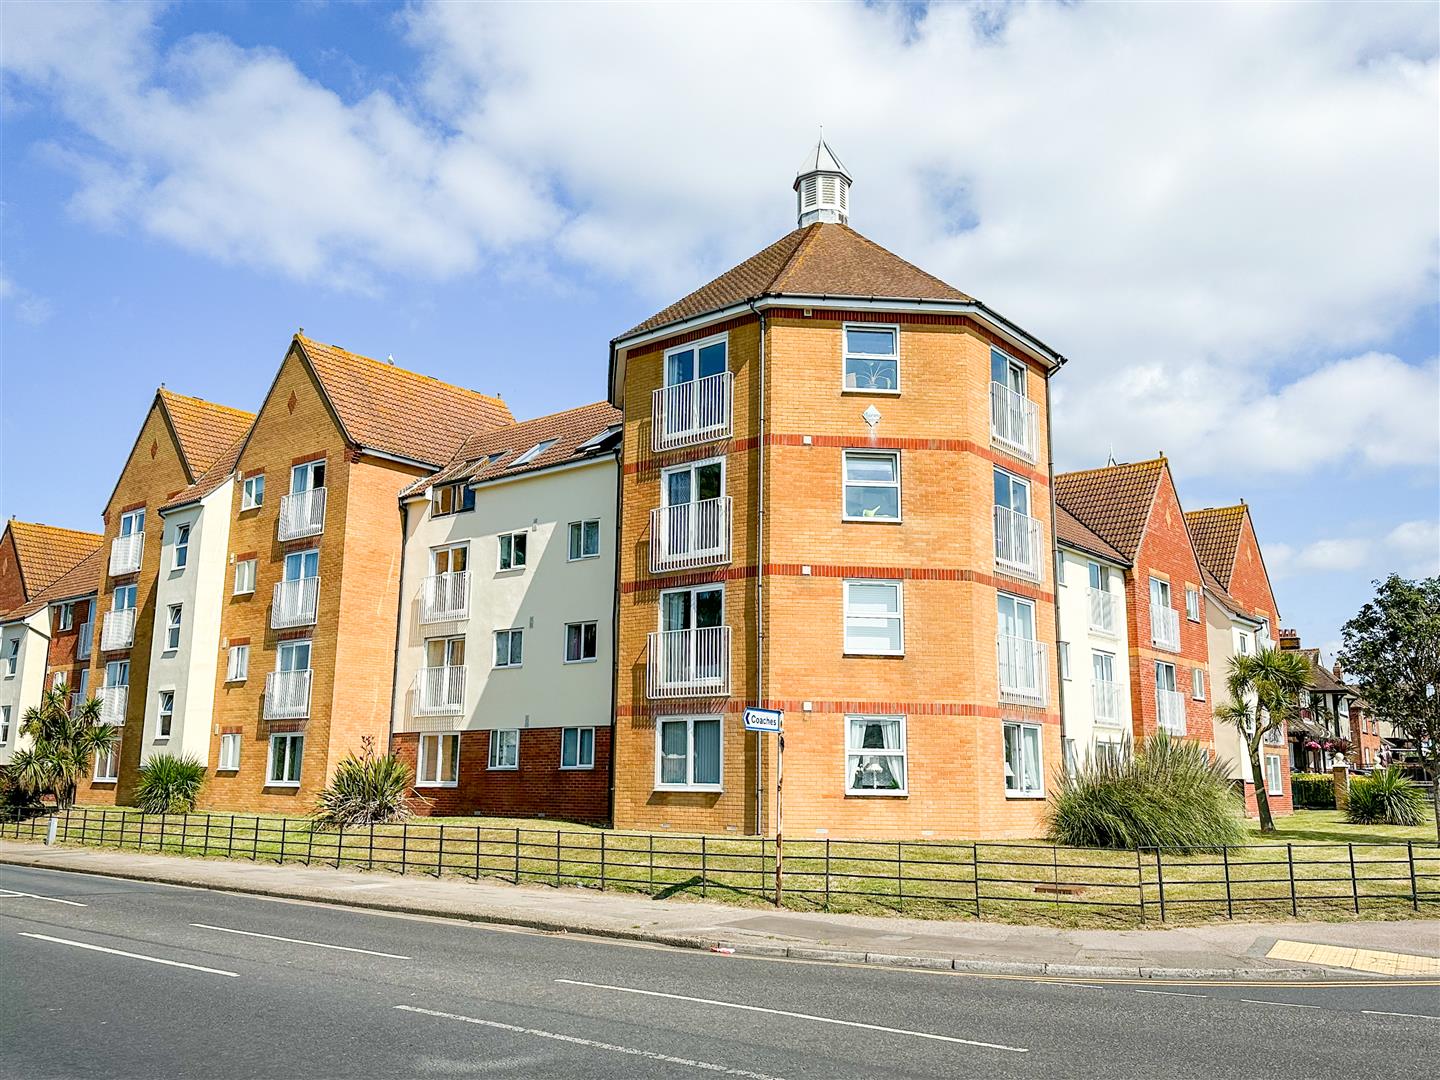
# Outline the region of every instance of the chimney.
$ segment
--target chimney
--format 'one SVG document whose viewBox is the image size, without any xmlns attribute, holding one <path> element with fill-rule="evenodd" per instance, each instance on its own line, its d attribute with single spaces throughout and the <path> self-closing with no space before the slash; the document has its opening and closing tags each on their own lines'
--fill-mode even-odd
<svg viewBox="0 0 1440 1080">
<path fill-rule="evenodd" d="M 1278 647 L 1282 650 L 1298 650 L 1300 647 L 1300 637 L 1297 631 L 1290 629 L 1279 629 Z"/>
</svg>

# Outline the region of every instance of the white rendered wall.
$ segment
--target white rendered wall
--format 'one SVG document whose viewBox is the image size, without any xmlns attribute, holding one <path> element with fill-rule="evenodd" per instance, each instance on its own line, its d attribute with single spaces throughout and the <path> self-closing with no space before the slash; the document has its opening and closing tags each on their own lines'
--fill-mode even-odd
<svg viewBox="0 0 1440 1080">
<path fill-rule="evenodd" d="M 0 627 L 0 705 L 9 706 L 11 715 L 10 732 L 5 744 L 0 747 L 0 762 L 8 761 L 13 751 L 29 744 L 29 739 L 20 740 L 19 730 L 25 711 L 39 704 L 46 679 L 49 646 L 50 610 L 46 607 L 24 619 Z M 4 661 L 15 639 L 20 642 L 14 677 L 3 674 L 9 667 Z"/>
<path fill-rule="evenodd" d="M 1060 640 L 1069 643 L 1070 678 L 1061 680 L 1061 688 L 1064 737 L 1073 741 L 1076 752 L 1082 762 L 1098 742 L 1119 743 L 1132 733 L 1129 659 L 1126 641 L 1126 615 L 1123 570 L 1116 566 L 1063 546 L 1058 549 L 1063 565 L 1063 583 L 1056 588 Z M 1095 650 L 1112 654 L 1114 675 L 1119 695 L 1117 719 L 1114 723 L 1096 723 L 1094 706 L 1092 654 Z M 1108 591 L 1114 602 L 1114 636 L 1090 630 L 1089 565 L 1092 561 L 1108 566 Z"/>
</svg>

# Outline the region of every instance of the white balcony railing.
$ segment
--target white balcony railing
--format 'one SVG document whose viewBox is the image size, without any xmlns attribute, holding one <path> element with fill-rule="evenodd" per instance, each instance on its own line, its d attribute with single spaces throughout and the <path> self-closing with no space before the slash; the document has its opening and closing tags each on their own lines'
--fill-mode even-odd
<svg viewBox="0 0 1440 1080">
<path fill-rule="evenodd" d="M 1157 722 L 1160 729 L 1175 735 L 1182 736 L 1186 734 L 1186 712 L 1184 692 L 1158 689 L 1156 695 L 1156 704 Z"/>
<path fill-rule="evenodd" d="M 1091 631 L 1111 636 L 1116 635 L 1116 604 L 1114 595 L 1103 589 L 1088 588 L 1089 606 L 1089 627 Z"/>
<path fill-rule="evenodd" d="M 124 726 L 128 700 L 128 685 L 102 686 L 97 695 L 100 701 L 100 722 L 112 726 Z"/>
<path fill-rule="evenodd" d="M 94 627 L 92 621 L 87 621 L 80 626 L 77 638 L 76 653 L 77 660 L 83 660 L 91 657 L 93 646 L 93 633 Z"/>
<path fill-rule="evenodd" d="M 1173 608 L 1152 606 L 1150 610 L 1152 634 L 1152 641 L 1156 647 L 1178 652 L 1180 648 L 1180 632 L 1179 615 Z"/>
<path fill-rule="evenodd" d="M 423 580 L 420 601 L 420 622 L 431 623 L 468 619 L 470 577 L 468 571 L 455 571 L 428 576 Z"/>
<path fill-rule="evenodd" d="M 656 451 L 700 443 L 730 436 L 732 429 L 733 375 L 728 371 L 658 389 L 653 392 L 652 417 L 652 450 Z"/>
<path fill-rule="evenodd" d="M 109 575 L 114 576 L 136 572 L 140 569 L 145 535 L 143 531 L 124 536 L 116 537 L 112 542 L 109 564 Z"/>
<path fill-rule="evenodd" d="M 726 496 L 656 508 L 651 511 L 650 556 L 650 573 L 723 564 L 731 561 L 732 529 L 732 498 Z"/>
<path fill-rule="evenodd" d="M 316 577 L 287 580 L 276 583 L 273 593 L 271 617 L 271 627 L 275 629 L 311 625 L 317 621 L 318 592 L 320 578 Z"/>
<path fill-rule="evenodd" d="M 1034 518 L 998 505 L 994 507 L 995 553 L 997 569 L 1037 581 L 1043 579 L 1042 534 L 1040 522 Z"/>
<path fill-rule="evenodd" d="M 1038 706 L 1046 705 L 1048 697 L 1046 644 L 1032 639 L 1001 634 L 997 639 L 1000 693 L 1000 700 Z"/>
<path fill-rule="evenodd" d="M 287 494 L 281 498 L 278 522 L 278 539 L 284 541 L 317 535 L 323 531 L 326 505 L 326 488 L 318 487 L 309 490 Z"/>
<path fill-rule="evenodd" d="M 456 714 L 462 712 L 464 703 L 466 668 L 461 665 L 422 668 L 417 673 L 414 686 L 414 711 L 416 715 Z"/>
<path fill-rule="evenodd" d="M 650 699 L 728 695 L 730 688 L 730 626 L 721 626 L 684 630 L 655 632 L 650 634 L 648 644 L 647 693 Z"/>
<path fill-rule="evenodd" d="M 101 648 L 105 651 L 127 649 L 133 647 L 136 618 L 136 608 L 111 610 L 103 616 L 101 640 Z"/>
<path fill-rule="evenodd" d="M 1038 456 L 1038 407 L 1034 402 L 1000 383 L 992 382 L 990 388 L 992 422 L 991 426 L 992 440 L 1006 449 L 1032 462 L 1036 461 Z"/>
<path fill-rule="evenodd" d="M 312 674 L 310 669 L 289 671 L 275 671 L 267 675 L 266 681 L 263 716 L 267 720 L 305 719 L 309 717 Z"/>
<path fill-rule="evenodd" d="M 1120 689 L 1117 683 L 1097 681 L 1092 684 L 1094 720 L 1097 724 L 1114 725 L 1120 722 Z"/>
</svg>

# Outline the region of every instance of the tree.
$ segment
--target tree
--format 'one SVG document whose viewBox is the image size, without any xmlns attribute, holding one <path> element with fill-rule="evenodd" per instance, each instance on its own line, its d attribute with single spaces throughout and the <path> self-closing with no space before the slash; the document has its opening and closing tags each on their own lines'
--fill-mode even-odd
<svg viewBox="0 0 1440 1080">
<path fill-rule="evenodd" d="M 1347 676 L 1354 678 L 1375 714 L 1393 725 L 1417 744 L 1420 760 L 1432 782 L 1432 802 L 1438 839 L 1440 835 L 1440 576 L 1414 581 L 1392 574 L 1383 581 L 1375 581 L 1376 595 L 1342 629 L 1343 645 L 1340 654 Z"/>
<path fill-rule="evenodd" d="M 15 752 L 6 768 L 16 787 L 32 799 L 48 794 L 53 795 L 59 808 L 66 809 L 74 804 L 79 778 L 88 773 L 96 754 L 108 754 L 119 743 L 119 728 L 100 721 L 100 702 L 93 697 L 72 711 L 68 686 L 59 684 L 43 692 L 40 704 L 27 710 L 22 719 L 20 734 L 31 739 L 30 747 Z"/>
<path fill-rule="evenodd" d="M 1231 656 L 1227 678 L 1230 703 L 1215 710 L 1216 719 L 1237 726 L 1247 750 L 1262 833 L 1275 832 L 1275 826 L 1269 805 L 1262 760 L 1262 747 L 1267 733 L 1283 731 L 1284 724 L 1296 713 L 1300 692 L 1310 685 L 1310 665 L 1300 653 L 1275 649 L 1262 649 L 1258 653 Z"/>
</svg>

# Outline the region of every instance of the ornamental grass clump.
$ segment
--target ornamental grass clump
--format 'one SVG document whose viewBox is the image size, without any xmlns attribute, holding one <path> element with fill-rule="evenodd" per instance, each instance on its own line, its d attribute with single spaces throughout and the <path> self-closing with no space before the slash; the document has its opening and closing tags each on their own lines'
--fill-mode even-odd
<svg viewBox="0 0 1440 1080">
<path fill-rule="evenodd" d="M 142 765 L 139 771 L 135 803 L 146 813 L 162 814 L 189 813 L 194 809 L 206 777 L 205 765 L 193 757 L 183 757 L 167 754 L 158 754 Z"/>
<path fill-rule="evenodd" d="M 1348 822 L 1356 824 L 1382 824 L 1398 826 L 1416 826 L 1424 823 L 1426 798 L 1423 790 L 1393 765 L 1366 777 L 1357 777 L 1350 782 L 1348 806 L 1346 812 Z"/>
<path fill-rule="evenodd" d="M 319 794 L 312 816 L 317 827 L 361 826 L 401 821 L 413 817 L 413 777 L 408 766 L 392 754 L 377 756 L 368 742 L 361 757 L 349 756 L 339 763 L 328 786 Z"/>
<path fill-rule="evenodd" d="M 1202 746 L 1161 732 L 1137 745 L 1133 753 L 1109 757 L 1092 757 L 1071 775 L 1060 778 L 1048 812 L 1048 839 L 1060 845 L 1125 849 L 1155 847 L 1211 850 L 1244 842 L 1246 834 L 1240 801 L 1221 761 L 1209 758 Z"/>
</svg>

